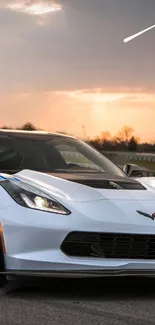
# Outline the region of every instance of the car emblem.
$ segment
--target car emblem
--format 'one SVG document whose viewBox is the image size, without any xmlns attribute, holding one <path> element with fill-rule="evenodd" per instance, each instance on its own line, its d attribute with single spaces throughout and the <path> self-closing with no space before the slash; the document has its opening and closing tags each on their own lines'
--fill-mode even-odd
<svg viewBox="0 0 155 325">
<path fill-rule="evenodd" d="M 151 219 L 154 221 L 155 219 L 155 213 L 154 213 L 151 215 L 147 213 L 137 210 L 137 211 L 139 214 Z"/>
</svg>

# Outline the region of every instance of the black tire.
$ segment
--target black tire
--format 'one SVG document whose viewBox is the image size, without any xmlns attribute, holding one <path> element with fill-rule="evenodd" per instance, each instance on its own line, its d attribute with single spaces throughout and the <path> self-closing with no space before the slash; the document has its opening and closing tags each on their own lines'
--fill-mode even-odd
<svg viewBox="0 0 155 325">
<path fill-rule="evenodd" d="M 0 287 L 2 287 L 6 284 L 7 280 L 6 279 L 6 275 L 2 273 L 5 272 L 5 263 L 3 251 L 2 244 L 1 235 L 0 237 Z"/>
</svg>

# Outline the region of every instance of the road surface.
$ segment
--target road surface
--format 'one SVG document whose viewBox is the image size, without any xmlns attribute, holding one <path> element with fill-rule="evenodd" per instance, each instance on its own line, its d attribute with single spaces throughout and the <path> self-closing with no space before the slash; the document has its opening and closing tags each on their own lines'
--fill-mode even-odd
<svg viewBox="0 0 155 325">
<path fill-rule="evenodd" d="M 107 325 L 155 325 L 155 279 L 147 278 L 136 279 L 130 278 L 116 278 L 114 279 L 92 280 L 62 280 L 50 281 L 50 283 L 44 283 L 36 284 L 36 287 L 22 288 L 6 293 L 1 288 L 0 293 L 0 325 L 23 325 L 27 324 L 34 325 Z"/>
</svg>

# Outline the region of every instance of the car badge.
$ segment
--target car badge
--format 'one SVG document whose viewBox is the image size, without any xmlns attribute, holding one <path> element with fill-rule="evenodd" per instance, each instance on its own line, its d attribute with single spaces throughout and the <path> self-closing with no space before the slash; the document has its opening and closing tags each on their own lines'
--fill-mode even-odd
<svg viewBox="0 0 155 325">
<path fill-rule="evenodd" d="M 153 215 L 143 212 L 143 211 L 136 210 L 139 214 L 144 216 L 145 217 L 149 218 L 154 221 L 155 219 L 155 213 L 151 214 Z"/>
</svg>

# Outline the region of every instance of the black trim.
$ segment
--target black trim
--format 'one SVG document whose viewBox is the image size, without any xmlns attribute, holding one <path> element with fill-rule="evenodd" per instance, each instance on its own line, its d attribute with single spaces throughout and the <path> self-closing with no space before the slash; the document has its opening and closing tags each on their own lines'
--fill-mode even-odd
<svg viewBox="0 0 155 325">
<path fill-rule="evenodd" d="M 2 244 L 1 235 L 0 236 L 0 273 L 3 272 L 4 272 L 5 268 L 5 266 L 4 257 Z"/>
<path fill-rule="evenodd" d="M 3 286 L 6 282 L 6 278 L 5 263 L 3 251 L 2 243 L 1 234 L 0 236 L 0 286 Z"/>
<path fill-rule="evenodd" d="M 155 275 L 155 270 L 137 269 L 132 270 L 132 269 L 127 270 L 125 269 L 102 269 L 102 271 L 100 267 L 100 269 L 86 270 L 74 270 L 68 271 L 64 270 L 60 271 L 49 270 L 51 271 L 35 270 L 37 271 L 29 270 L 7 270 L 4 274 L 18 277 L 19 276 L 27 277 L 31 276 L 42 277 L 70 277 L 89 277 L 118 276 L 148 276 Z"/>
<path fill-rule="evenodd" d="M 118 190 L 147 190 L 141 183 L 136 180 L 126 177 L 119 177 L 112 175 L 111 175 L 104 173 L 99 173 L 101 172 L 96 173 L 90 172 L 92 173 L 78 171 L 80 172 L 72 173 L 67 172 L 51 173 L 48 174 L 76 183 L 90 187 L 94 188 Z"/>
</svg>

